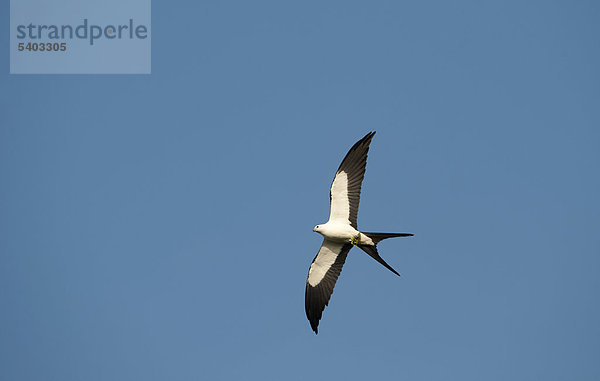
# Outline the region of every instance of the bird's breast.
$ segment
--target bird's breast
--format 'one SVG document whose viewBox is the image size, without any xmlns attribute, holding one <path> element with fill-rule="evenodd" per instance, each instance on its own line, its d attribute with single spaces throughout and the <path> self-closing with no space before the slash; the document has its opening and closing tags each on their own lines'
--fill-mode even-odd
<svg viewBox="0 0 600 381">
<path fill-rule="evenodd" d="M 347 241 L 358 233 L 358 231 L 348 224 L 334 223 L 329 222 L 322 226 L 321 232 L 323 236 L 331 240 L 340 241 Z"/>
</svg>

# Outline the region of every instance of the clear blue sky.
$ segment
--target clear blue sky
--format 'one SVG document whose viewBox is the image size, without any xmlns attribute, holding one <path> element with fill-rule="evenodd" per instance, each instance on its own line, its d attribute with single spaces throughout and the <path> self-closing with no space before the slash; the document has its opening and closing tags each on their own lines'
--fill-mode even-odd
<svg viewBox="0 0 600 381">
<path fill-rule="evenodd" d="M 459 1 L 287 2 L 243 1 L 153 2 L 151 76 L 9 76 L 8 3 L 4 4 L 0 92 L 0 377 L 4 380 L 462 380 L 600 380 L 600 175 L 600 5 L 593 1 Z M 304 316 L 304 278 L 322 239 L 311 229 L 328 218 L 330 180 L 348 148 L 369 130 L 378 130 L 370 150 L 358 224 L 365 231 L 411 231 L 415 238 L 390 240 L 379 245 L 383 257 L 403 275 L 399 279 L 357 249 L 352 250 L 316 337 Z"/>
</svg>

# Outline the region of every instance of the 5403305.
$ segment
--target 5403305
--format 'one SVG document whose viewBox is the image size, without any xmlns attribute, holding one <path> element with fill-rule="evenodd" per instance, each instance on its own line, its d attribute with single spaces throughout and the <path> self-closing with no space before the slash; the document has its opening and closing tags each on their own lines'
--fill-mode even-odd
<svg viewBox="0 0 600 381">
<path fill-rule="evenodd" d="M 67 45 L 65 42 L 59 43 L 58 42 L 54 43 L 46 42 L 48 43 L 43 43 L 29 42 L 25 44 L 23 41 L 18 44 L 18 51 L 67 51 Z"/>
</svg>

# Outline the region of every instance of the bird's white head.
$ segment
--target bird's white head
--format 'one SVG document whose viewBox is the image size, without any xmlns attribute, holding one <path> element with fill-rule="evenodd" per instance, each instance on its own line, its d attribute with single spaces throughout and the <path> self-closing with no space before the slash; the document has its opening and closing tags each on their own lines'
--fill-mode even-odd
<svg viewBox="0 0 600 381">
<path fill-rule="evenodd" d="M 316 225 L 313 229 L 313 232 L 319 232 L 321 228 L 321 227 L 320 225 Z"/>
</svg>

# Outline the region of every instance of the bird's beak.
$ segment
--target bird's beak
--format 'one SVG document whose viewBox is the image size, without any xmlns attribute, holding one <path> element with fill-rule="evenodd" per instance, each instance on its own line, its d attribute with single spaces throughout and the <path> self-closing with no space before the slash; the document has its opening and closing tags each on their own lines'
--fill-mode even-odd
<svg viewBox="0 0 600 381">
<path fill-rule="evenodd" d="M 316 228 L 313 228 L 313 232 L 316 232 Z"/>
</svg>

